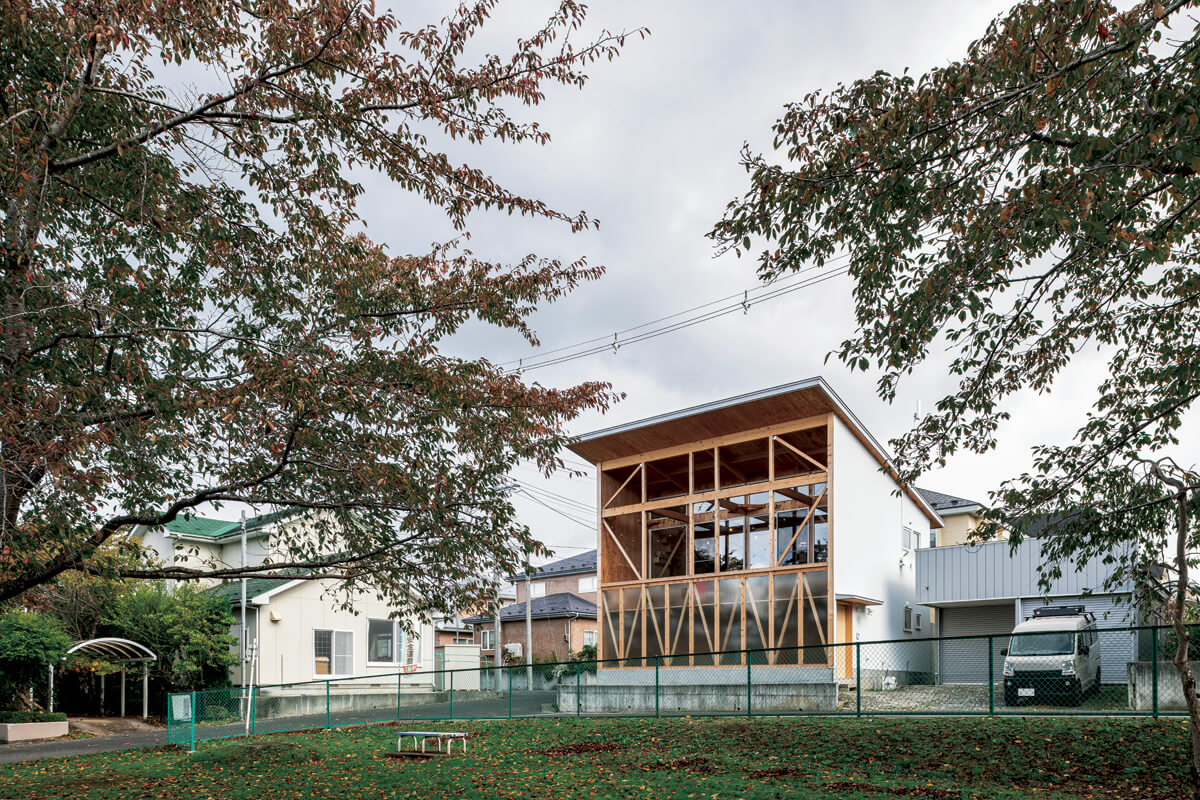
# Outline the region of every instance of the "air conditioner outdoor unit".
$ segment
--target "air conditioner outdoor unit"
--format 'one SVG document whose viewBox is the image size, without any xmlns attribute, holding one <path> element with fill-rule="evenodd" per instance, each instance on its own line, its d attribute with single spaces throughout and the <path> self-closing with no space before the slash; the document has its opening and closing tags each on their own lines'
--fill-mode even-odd
<svg viewBox="0 0 1200 800">
<path fill-rule="evenodd" d="M 523 647 L 521 643 L 509 643 L 504 645 L 504 649 L 506 653 L 514 657 L 522 657 Z"/>
</svg>

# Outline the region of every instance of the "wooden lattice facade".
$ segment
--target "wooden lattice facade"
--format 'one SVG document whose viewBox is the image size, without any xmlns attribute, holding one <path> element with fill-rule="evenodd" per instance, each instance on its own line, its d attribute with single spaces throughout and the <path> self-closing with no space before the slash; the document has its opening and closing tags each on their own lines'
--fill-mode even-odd
<svg viewBox="0 0 1200 800">
<path fill-rule="evenodd" d="M 828 653 L 822 646 L 834 641 L 834 602 L 829 570 L 833 555 L 832 480 L 834 414 L 827 413 L 598 462 L 600 599 L 600 658 L 621 659 L 624 666 L 638 666 L 657 656 L 664 667 L 744 663 L 743 650 L 766 650 L 755 663 L 827 665 Z"/>
</svg>

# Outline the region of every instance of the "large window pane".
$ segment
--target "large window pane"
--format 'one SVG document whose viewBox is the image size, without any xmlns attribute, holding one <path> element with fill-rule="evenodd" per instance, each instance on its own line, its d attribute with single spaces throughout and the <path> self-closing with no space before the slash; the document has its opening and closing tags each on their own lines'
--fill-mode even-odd
<svg viewBox="0 0 1200 800">
<path fill-rule="evenodd" d="M 717 625 L 717 607 L 716 586 L 714 581 L 698 581 L 693 584 L 693 624 L 692 628 L 693 644 L 693 653 L 707 654 L 719 649 L 719 643 Z M 696 656 L 694 661 L 695 665 L 707 665 L 713 663 L 712 656 Z"/>
<path fill-rule="evenodd" d="M 741 579 L 736 578 L 719 581 L 719 605 L 720 649 L 722 651 L 721 664 L 741 664 L 741 655 L 738 651 L 742 648 L 743 611 Z"/>
<path fill-rule="evenodd" d="M 803 664 L 826 664 L 826 648 L 820 645 L 827 643 L 830 632 L 826 629 L 828 622 L 828 585 L 827 572 L 821 571 L 804 573 L 803 634 L 804 651 Z"/>
<path fill-rule="evenodd" d="M 667 652 L 669 647 L 666 609 L 667 587 L 663 585 L 648 586 L 645 591 L 645 605 L 644 620 L 646 645 L 644 654 L 648 657 L 663 655 Z"/>
<path fill-rule="evenodd" d="M 688 636 L 689 626 L 689 606 L 690 584 L 673 584 L 668 587 L 667 597 L 668 607 L 667 616 L 668 622 L 667 626 L 669 639 L 668 646 L 668 652 L 674 655 L 685 655 L 681 660 L 664 661 L 667 665 L 678 664 L 687 665 L 686 655 L 690 650 L 690 641 Z"/>
<path fill-rule="evenodd" d="M 799 579 L 796 573 L 773 575 L 772 610 L 775 648 L 784 648 L 775 652 L 775 663 L 796 664 L 799 652 L 795 649 L 799 643 L 800 613 L 798 593 Z"/>
<path fill-rule="evenodd" d="M 808 531 L 805 523 L 808 513 L 807 509 L 776 510 L 775 519 L 775 561 L 777 566 L 788 566 L 808 564 Z"/>
<path fill-rule="evenodd" d="M 721 572 L 745 570 L 745 517 L 734 517 L 721 520 L 719 524 L 720 538 L 719 542 L 720 554 L 720 568 Z"/>
<path fill-rule="evenodd" d="M 746 599 L 745 608 L 746 650 L 760 650 L 769 647 L 770 610 L 769 577 L 765 576 L 747 577 L 745 584 Z M 757 653 L 754 657 L 754 663 L 763 663 L 763 659 Z"/>
<path fill-rule="evenodd" d="M 771 567 L 771 543 L 770 536 L 769 513 L 764 512 L 748 516 L 748 534 L 749 546 L 748 567 L 754 569 Z"/>
<path fill-rule="evenodd" d="M 643 652 L 642 643 L 643 622 L 642 617 L 641 600 L 642 588 L 627 588 L 622 590 L 622 607 L 623 631 L 622 631 L 625 665 L 630 666 L 640 666 Z"/>
<path fill-rule="evenodd" d="M 710 512 L 708 521 L 694 522 L 694 541 L 693 550 L 694 570 L 695 574 L 709 574 L 715 572 L 717 551 L 716 547 L 715 524 L 711 519 L 712 515 Z"/>
<path fill-rule="evenodd" d="M 368 620 L 368 662 L 379 663 L 396 663 L 395 623 L 391 620 Z"/>
<path fill-rule="evenodd" d="M 647 524 L 650 548 L 650 578 L 683 576 L 687 574 L 687 506 L 649 511 Z"/>
<path fill-rule="evenodd" d="M 620 657 L 622 644 L 619 639 L 620 627 L 620 591 L 610 589 L 602 592 L 602 617 L 600 621 L 600 629 L 603 657 L 607 659 Z"/>
</svg>

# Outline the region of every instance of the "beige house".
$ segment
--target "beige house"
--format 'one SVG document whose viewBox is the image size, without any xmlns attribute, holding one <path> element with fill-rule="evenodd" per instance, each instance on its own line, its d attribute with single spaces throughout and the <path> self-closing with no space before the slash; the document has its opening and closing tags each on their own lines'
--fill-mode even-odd
<svg viewBox="0 0 1200 800">
<path fill-rule="evenodd" d="M 394 609 L 367 591 L 352 594 L 349 611 L 344 606 L 345 595 L 335 591 L 337 581 L 284 578 L 251 578 L 246 581 L 246 644 L 258 643 L 254 683 L 261 685 L 434 670 L 435 635 L 432 623 L 411 619 L 407 629 L 392 617 Z M 241 566 L 242 522 L 196 517 L 178 519 L 157 529 L 139 528 L 133 534 L 164 563 L 203 568 Z M 310 524 L 308 515 L 286 511 L 246 519 L 247 566 L 283 560 L 284 553 L 279 544 L 281 533 L 296 534 L 295 527 Z M 236 652 L 242 656 L 241 580 L 220 582 L 209 579 L 210 591 L 229 600 L 238 623 L 233 626 Z M 241 664 L 230 672 L 235 686 L 244 683 Z"/>
<path fill-rule="evenodd" d="M 919 494 L 940 514 L 944 524 L 940 530 L 932 530 L 928 547 L 965 545 L 971 542 L 971 537 L 983 520 L 984 506 L 977 502 L 943 493 L 925 489 L 918 489 Z M 1002 531 L 997 539 L 1007 539 L 1007 532 Z"/>
</svg>

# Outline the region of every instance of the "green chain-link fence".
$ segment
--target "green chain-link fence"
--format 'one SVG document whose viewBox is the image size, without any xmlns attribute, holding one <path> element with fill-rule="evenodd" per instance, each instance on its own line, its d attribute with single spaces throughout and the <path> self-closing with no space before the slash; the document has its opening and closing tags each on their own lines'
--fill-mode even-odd
<svg viewBox="0 0 1200 800">
<path fill-rule="evenodd" d="M 616 660 L 433 670 L 175 694 L 168 697 L 168 742 L 192 747 L 199 741 L 244 735 L 399 720 L 474 720 L 548 716 L 633 716 L 732 715 L 1060 714 L 1154 716 L 1187 714 L 1178 672 L 1174 665 L 1175 636 L 1168 626 L 1001 635 L 929 638 L 847 643 L 824 646 L 644 657 Z M 1190 662 L 1200 675 L 1200 643 L 1194 640 Z"/>
</svg>

